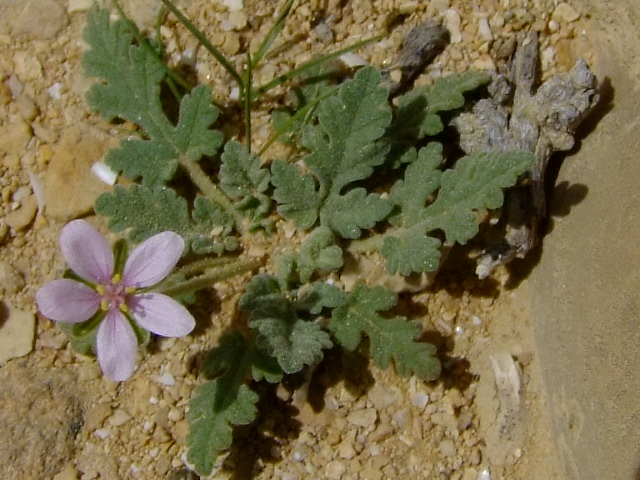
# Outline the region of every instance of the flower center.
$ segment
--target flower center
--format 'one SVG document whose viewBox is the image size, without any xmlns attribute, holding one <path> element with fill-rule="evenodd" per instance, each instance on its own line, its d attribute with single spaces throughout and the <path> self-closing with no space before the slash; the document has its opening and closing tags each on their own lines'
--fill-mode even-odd
<svg viewBox="0 0 640 480">
<path fill-rule="evenodd" d="M 126 287 L 120 284 L 121 278 L 121 274 L 115 274 L 110 283 L 97 285 L 96 290 L 101 296 L 100 308 L 104 311 L 108 311 L 114 309 L 118 309 L 124 312 L 129 310 L 127 303 L 129 296 L 135 292 L 135 287 Z"/>
</svg>

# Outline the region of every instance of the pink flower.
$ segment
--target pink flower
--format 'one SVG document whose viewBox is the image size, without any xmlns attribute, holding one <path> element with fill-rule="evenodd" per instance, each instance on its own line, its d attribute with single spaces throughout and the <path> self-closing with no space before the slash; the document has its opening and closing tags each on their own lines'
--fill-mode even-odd
<svg viewBox="0 0 640 480">
<path fill-rule="evenodd" d="M 70 267 L 85 283 L 70 279 L 59 279 L 42 286 L 36 294 L 36 301 L 42 314 L 57 322 L 78 323 L 90 319 L 100 310 L 105 314 L 98 328 L 95 346 L 98 360 L 105 375 L 113 380 L 122 381 L 130 377 L 135 368 L 137 353 L 137 338 L 131 324 L 132 320 L 143 328 L 160 336 L 175 337 L 187 335 L 195 327 L 195 320 L 185 307 L 166 295 L 137 290 L 155 285 L 165 278 L 175 266 L 184 249 L 184 242 L 178 234 L 171 232 L 164 232 L 151 237 L 135 248 L 127 260 L 121 273 L 114 271 L 114 254 L 105 238 L 85 220 L 75 220 L 64 226 L 60 239 L 61 250 Z"/>
</svg>

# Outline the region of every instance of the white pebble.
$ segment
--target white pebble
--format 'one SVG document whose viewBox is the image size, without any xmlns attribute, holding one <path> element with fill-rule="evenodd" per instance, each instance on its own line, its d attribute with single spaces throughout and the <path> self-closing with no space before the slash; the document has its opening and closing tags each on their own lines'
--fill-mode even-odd
<svg viewBox="0 0 640 480">
<path fill-rule="evenodd" d="M 104 428 L 102 428 L 94 431 L 94 433 L 99 439 L 103 439 L 107 438 L 110 434 L 109 430 Z"/>
<path fill-rule="evenodd" d="M 60 82 L 56 82 L 50 86 L 47 90 L 47 91 L 49 95 L 52 99 L 57 100 L 61 98 L 62 90 L 62 85 Z"/>
<path fill-rule="evenodd" d="M 478 31 L 481 37 L 485 40 L 489 41 L 493 39 L 492 33 L 487 19 L 485 16 L 483 16 L 479 18 L 478 25 Z"/>
<path fill-rule="evenodd" d="M 361 56 L 351 52 L 343 54 L 339 57 L 342 62 L 348 67 L 350 68 L 362 66 L 367 66 L 368 62 Z"/>
<path fill-rule="evenodd" d="M 478 475 L 477 480 L 491 480 L 492 478 L 490 474 L 490 472 L 488 468 L 484 468 Z"/>
<path fill-rule="evenodd" d="M 104 163 L 102 162 L 97 162 L 92 165 L 91 170 L 102 182 L 108 185 L 112 186 L 116 183 L 117 177 L 117 173 Z"/>
<path fill-rule="evenodd" d="M 420 408 L 424 408 L 428 403 L 429 401 L 429 395 L 423 392 L 417 392 L 411 396 L 411 401 L 412 405 Z"/>
<path fill-rule="evenodd" d="M 155 377 L 154 379 L 156 382 L 166 386 L 171 386 L 175 385 L 175 379 L 171 373 L 167 372 L 164 372 L 160 375 Z"/>
<path fill-rule="evenodd" d="M 227 8 L 230 11 L 237 11 L 243 9 L 243 0 L 224 0 L 223 3 Z"/>
<path fill-rule="evenodd" d="M 453 44 L 461 42 L 462 38 L 460 28 L 461 20 L 459 15 L 456 10 L 449 8 L 444 13 L 445 25 L 450 35 L 450 42 Z"/>
</svg>

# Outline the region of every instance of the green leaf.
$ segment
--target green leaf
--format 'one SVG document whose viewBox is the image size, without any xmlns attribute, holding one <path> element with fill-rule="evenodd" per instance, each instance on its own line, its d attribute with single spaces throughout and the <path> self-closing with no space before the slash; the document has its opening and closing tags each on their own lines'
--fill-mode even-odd
<svg viewBox="0 0 640 480">
<path fill-rule="evenodd" d="M 501 207 L 503 200 L 503 189 L 512 186 L 520 175 L 529 169 L 533 160 L 532 154 L 520 151 L 475 153 L 460 159 L 452 169 L 442 172 L 438 169 L 442 162 L 442 146 L 437 143 L 431 143 L 421 149 L 416 159 L 407 166 L 403 179 L 396 182 L 392 188 L 389 197 L 396 207 L 396 211 L 390 220 L 394 227 L 385 232 L 381 252 L 387 261 L 387 270 L 391 273 L 407 274 L 436 271 L 440 260 L 440 240 L 430 235 L 435 229 L 444 231 L 447 244 L 465 243 L 479 231 L 477 216 L 478 211 Z M 437 197 L 432 200 L 437 191 Z"/>
<path fill-rule="evenodd" d="M 390 213 L 391 205 L 377 194 L 369 194 L 362 188 L 344 191 L 351 183 L 363 180 L 372 175 L 375 167 L 383 164 L 390 145 L 383 136 L 391 120 L 391 110 L 387 100 L 388 92 L 380 83 L 381 79 L 379 72 L 372 68 L 364 68 L 358 72 L 354 78 L 342 84 L 335 94 L 325 99 L 318 105 L 318 124 L 307 126 L 302 137 L 302 144 L 310 153 L 302 160 L 310 173 L 301 173 L 297 167 L 275 161 L 272 168 L 275 200 L 280 204 L 279 211 L 282 215 L 293 220 L 298 229 L 311 228 L 319 216 L 322 223 L 346 238 L 359 238 L 362 228 L 370 228 Z"/>
<path fill-rule="evenodd" d="M 197 387 L 194 396 L 189 403 L 189 410 L 187 416 L 191 426 L 187 439 L 187 459 L 195 468 L 199 475 L 209 475 L 213 469 L 214 463 L 219 454 L 230 447 L 232 442 L 233 425 L 245 425 L 251 423 L 257 415 L 256 405 L 259 396 L 245 384 L 240 385 L 228 402 L 216 408 L 215 404 L 212 400 L 223 395 L 225 386 L 222 379 L 218 378 Z"/>
<path fill-rule="evenodd" d="M 270 174 L 269 170 L 261 166 L 261 161 L 259 157 L 250 153 L 245 145 L 233 140 L 227 143 L 221 158 L 222 162 L 220 170 L 220 188 L 231 198 L 238 201 L 237 209 L 246 212 L 249 217 L 255 219 L 265 217 L 269 212 L 271 204 L 270 198 L 263 193 L 269 188 Z"/>
<path fill-rule="evenodd" d="M 323 356 L 322 350 L 332 346 L 329 336 L 318 324 L 299 317 L 295 303 L 286 298 L 281 291 L 277 279 L 264 275 L 258 275 L 252 279 L 239 303 L 240 308 L 249 312 L 250 316 L 249 326 L 258 332 L 257 343 L 265 352 L 277 359 L 278 363 L 284 372 L 289 374 L 297 372 L 303 369 L 305 365 L 309 365 L 319 362 Z"/>
<path fill-rule="evenodd" d="M 445 112 L 462 108 L 465 103 L 464 93 L 474 90 L 483 85 L 487 84 L 491 78 L 487 73 L 468 71 L 461 74 L 455 74 L 439 78 L 433 85 L 416 88 L 398 98 L 398 106 L 389 135 L 397 139 L 401 138 L 414 142 L 426 136 L 433 136 L 438 134 L 444 129 L 444 125 L 439 114 Z"/>
<path fill-rule="evenodd" d="M 278 278 L 285 286 L 292 282 L 307 283 L 317 270 L 326 272 L 339 269 L 343 264 L 343 251 L 335 242 L 335 236 L 329 228 L 321 226 L 312 231 L 303 241 L 298 252 L 287 252 L 278 259 Z"/>
<path fill-rule="evenodd" d="M 384 318 L 378 312 L 387 310 L 394 306 L 397 299 L 395 294 L 381 287 L 370 288 L 359 283 L 348 298 L 347 303 L 334 309 L 329 326 L 339 343 L 348 350 L 354 350 L 361 342 L 363 335 L 368 337 L 370 344 L 370 353 L 376 365 L 380 368 L 386 368 L 393 362 L 399 375 L 404 376 L 415 375 L 423 379 L 432 380 L 438 377 L 440 372 L 440 365 L 435 355 L 435 347 L 429 344 L 418 342 L 417 338 L 420 334 L 420 327 L 403 317 Z"/>
<path fill-rule="evenodd" d="M 316 182 L 311 174 L 302 174 L 297 167 L 279 159 L 272 163 L 272 183 L 275 188 L 273 197 L 279 205 L 278 210 L 283 216 L 292 220 L 297 229 L 305 230 L 313 226 L 317 219 L 322 202 L 322 198 L 316 189 Z"/>
<path fill-rule="evenodd" d="M 122 142 L 120 148 L 110 151 L 105 158 L 106 164 L 133 180 L 140 178 L 145 186 L 161 186 L 173 177 L 180 161 L 198 161 L 203 155 L 214 155 L 222 143 L 222 133 L 209 129 L 218 117 L 218 111 L 211 103 L 211 91 L 208 86 L 200 85 L 183 97 L 180 103 L 178 123 L 174 125 L 167 117 L 160 99 L 160 85 L 165 76 L 165 69 L 160 58 L 151 50 L 135 44 L 132 33 L 124 20 L 110 21 L 108 10 L 95 7 L 90 10 L 84 35 L 89 47 L 83 58 L 83 66 L 88 76 L 101 78 L 105 82 L 93 84 L 86 95 L 90 107 L 108 119 L 121 118 L 140 125 L 145 139 L 127 139 Z"/>
<path fill-rule="evenodd" d="M 133 243 L 138 243 L 155 234 L 165 231 L 172 231 L 181 235 L 196 253 L 220 253 L 233 247 L 233 242 L 228 240 L 232 227 L 232 219 L 218 205 L 203 197 L 195 197 L 193 215 L 189 213 L 186 201 L 169 188 L 152 188 L 134 184 L 127 188 L 117 185 L 112 192 L 103 193 L 96 201 L 95 208 L 97 213 L 110 218 L 108 226 L 114 232 L 128 230 L 128 236 Z"/>
<path fill-rule="evenodd" d="M 193 464 L 200 475 L 208 475 L 212 471 L 214 463 L 219 454 L 230 447 L 232 440 L 233 425 L 245 425 L 251 423 L 257 415 L 256 403 L 259 396 L 245 384 L 251 379 L 258 381 L 264 379 L 273 384 L 282 380 L 282 373 L 275 361 L 251 344 L 238 332 L 234 331 L 221 337 L 219 346 L 211 350 L 204 361 L 202 369 L 205 376 L 214 379 L 197 387 L 194 397 L 190 401 L 187 417 L 190 423 L 190 429 L 187 439 L 187 459 Z"/>
<path fill-rule="evenodd" d="M 486 209 L 494 209 L 500 207 L 504 201 L 503 189 L 512 186 L 516 183 L 518 176 L 530 169 L 534 161 L 533 153 L 525 151 L 511 151 L 507 152 L 475 152 L 459 160 L 453 169 L 443 172 L 441 179 L 441 187 L 435 202 L 424 211 L 425 226 L 430 230 L 437 229 L 443 230 L 448 244 L 456 242 L 464 244 L 479 232 L 476 212 Z"/>
</svg>

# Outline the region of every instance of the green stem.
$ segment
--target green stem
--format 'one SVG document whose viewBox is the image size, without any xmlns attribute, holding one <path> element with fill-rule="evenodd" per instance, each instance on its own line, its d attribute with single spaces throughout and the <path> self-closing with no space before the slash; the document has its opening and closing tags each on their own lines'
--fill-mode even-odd
<svg viewBox="0 0 640 480">
<path fill-rule="evenodd" d="M 252 63 L 251 54 L 247 51 L 247 65 L 245 75 L 244 107 L 246 144 L 248 152 L 251 153 L 251 111 L 253 92 Z"/>
<path fill-rule="evenodd" d="M 313 69 L 323 64 L 344 54 L 357 49 L 374 42 L 380 40 L 385 37 L 382 35 L 378 35 L 359 42 L 326 55 L 318 59 L 312 60 L 288 72 L 277 77 L 264 85 L 254 89 L 254 92 L 257 97 L 295 77 L 303 73 Z"/>
<path fill-rule="evenodd" d="M 229 199 L 208 177 L 197 162 L 191 161 L 180 157 L 179 162 L 188 174 L 191 180 L 204 195 L 219 205 L 233 217 L 237 230 L 243 235 L 245 229 L 242 215 L 237 210 Z"/>
<path fill-rule="evenodd" d="M 263 259 L 241 259 L 231 264 L 221 266 L 210 270 L 199 276 L 174 284 L 168 283 L 164 288 L 162 285 L 154 289 L 154 292 L 162 293 L 169 296 L 178 297 L 188 294 L 210 287 L 215 283 L 241 274 L 255 269 L 263 264 Z"/>
<path fill-rule="evenodd" d="M 288 0 L 283 8 L 278 15 L 276 20 L 261 43 L 253 57 L 253 63 L 250 65 L 253 67 L 257 66 L 269 49 L 275 39 L 284 27 L 284 23 L 292 8 L 295 0 Z"/>
<path fill-rule="evenodd" d="M 375 251 L 379 251 L 381 249 L 384 239 L 384 235 L 379 235 L 366 238 L 352 241 L 346 249 L 351 253 L 363 253 Z"/>
<path fill-rule="evenodd" d="M 176 270 L 175 274 L 186 277 L 199 273 L 212 268 L 216 268 L 233 263 L 237 260 L 236 258 L 222 257 L 216 257 L 212 258 L 207 258 L 190 263 L 183 266 Z"/>
<path fill-rule="evenodd" d="M 224 56 L 206 37 L 174 4 L 169 0 L 160 0 L 176 17 L 196 38 L 212 55 L 220 64 L 233 78 L 238 84 L 241 90 L 244 90 L 243 80 L 241 76 L 229 61 Z"/>
</svg>

